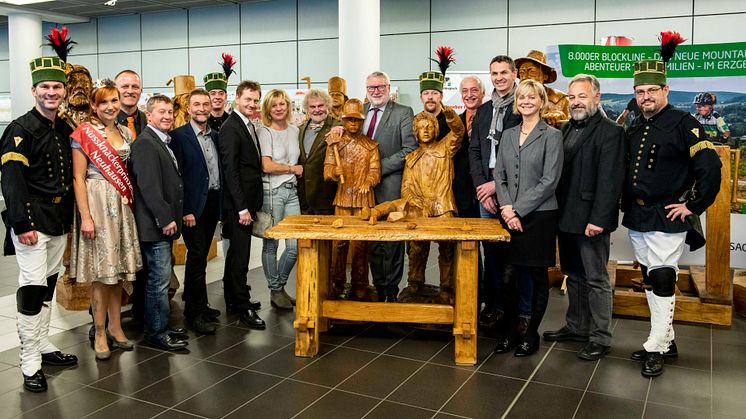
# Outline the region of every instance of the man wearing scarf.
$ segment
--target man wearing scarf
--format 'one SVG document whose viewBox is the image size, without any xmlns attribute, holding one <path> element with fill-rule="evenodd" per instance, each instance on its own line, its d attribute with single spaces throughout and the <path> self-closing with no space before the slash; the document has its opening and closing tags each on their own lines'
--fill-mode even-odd
<svg viewBox="0 0 746 419">
<path fill-rule="evenodd" d="M 480 214 L 482 218 L 499 218 L 494 179 L 495 156 L 501 135 L 504 130 L 520 124 L 522 117 L 512 112 L 517 73 L 514 61 L 509 56 L 499 55 L 490 60 L 490 77 L 493 85 L 492 100 L 483 104 L 478 108 L 471 126 L 471 134 L 469 146 L 469 163 L 471 175 L 476 189 L 476 194 L 480 204 Z M 480 326 L 491 328 L 504 313 L 497 303 L 503 267 L 496 263 L 496 253 L 500 247 L 498 243 L 484 242 L 484 283 L 480 290 L 480 300 L 486 304 L 480 315 Z"/>
</svg>

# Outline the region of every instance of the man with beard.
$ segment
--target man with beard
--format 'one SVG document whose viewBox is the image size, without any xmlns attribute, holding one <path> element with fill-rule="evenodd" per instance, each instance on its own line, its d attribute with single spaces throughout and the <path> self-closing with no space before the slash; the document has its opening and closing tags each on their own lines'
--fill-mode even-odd
<svg viewBox="0 0 746 419">
<path fill-rule="evenodd" d="M 16 294 L 17 308 L 17 325 L 20 342 L 20 359 L 24 389 L 33 392 L 47 391 L 47 383 L 41 365 L 69 366 L 77 363 L 77 356 L 60 352 L 48 339 L 51 303 L 61 265 L 67 234 L 72 223 L 73 206 L 72 173 L 70 138 L 73 129 L 56 114 L 65 97 L 65 62 L 57 57 L 41 57 L 30 62 L 33 86 L 31 90 L 35 100 L 35 108 L 11 122 L 5 130 L 0 141 L 2 191 L 7 207 L 2 216 L 12 243 L 6 243 L 5 254 L 15 254 L 19 269 L 19 287 Z"/>
<path fill-rule="evenodd" d="M 187 249 L 185 270 L 183 299 L 185 303 L 184 314 L 187 322 L 199 334 L 215 334 L 216 327 L 213 323 L 220 314 L 219 310 L 213 309 L 208 306 L 206 283 L 206 271 L 208 254 L 220 215 L 220 205 L 221 177 L 218 150 L 218 133 L 209 126 L 208 121 L 211 105 L 209 93 L 203 89 L 196 89 L 191 91 L 187 99 L 190 122 L 170 132 L 172 140 L 169 146 L 173 151 L 180 168 L 190 168 L 181 172 L 184 186 L 183 225 L 183 237 Z"/>
<path fill-rule="evenodd" d="M 120 92 L 121 100 L 121 109 L 118 117 L 117 122 L 128 127 L 132 133 L 133 140 L 136 140 L 137 136 L 144 130 L 147 125 L 147 119 L 145 113 L 139 110 L 138 105 L 142 92 L 142 88 L 139 75 L 134 70 L 122 70 L 115 78 L 115 84 Z"/>
<path fill-rule="evenodd" d="M 707 138 L 701 125 L 692 115 L 672 107 L 668 101 L 669 89 L 666 78 L 666 63 L 674 54 L 675 45 L 684 41 L 676 32 L 662 32 L 661 60 L 643 60 L 634 64 L 634 93 L 642 114 L 635 119 L 626 134 L 627 164 L 622 203 L 624 214 L 622 224 L 629 229 L 629 235 L 636 259 L 640 264 L 643 280 L 653 288 L 645 291 L 650 312 L 651 329 L 642 349 L 634 352 L 630 358 L 642 361 L 641 375 L 648 377 L 663 374 L 664 358 L 675 358 L 678 354 L 674 339 L 673 321 L 675 306 L 675 295 L 679 259 L 687 242 L 692 251 L 704 244 L 695 232 L 693 219 L 705 211 L 714 201 L 719 191 L 721 179 L 721 163 L 712 143 Z"/>
<path fill-rule="evenodd" d="M 84 66 L 67 64 L 68 71 L 67 76 L 67 86 L 68 94 L 65 115 L 69 122 L 74 128 L 86 120 L 91 114 L 90 97 L 93 87 L 90 72 Z"/>
<path fill-rule="evenodd" d="M 400 199 L 402 178 L 406 155 L 418 147 L 413 134 L 412 120 L 414 116 L 412 108 L 390 101 L 390 79 L 385 73 L 376 71 L 367 76 L 366 81 L 367 98 L 369 102 L 365 106 L 365 119 L 362 133 L 377 141 L 380 155 L 381 179 L 375 190 L 376 204 Z M 396 301 L 403 272 L 404 256 L 404 242 L 372 242 L 369 247 L 369 257 L 371 274 L 378 293 L 379 301 Z"/>
<path fill-rule="evenodd" d="M 549 341 L 572 341 L 589 342 L 576 354 L 579 358 L 591 361 L 599 360 L 609 351 L 611 342 L 612 290 L 607 270 L 610 247 L 610 235 L 618 225 L 618 204 L 624 177 L 624 129 L 598 112 L 601 94 L 599 80 L 593 75 L 578 74 L 569 82 L 567 98 L 570 102 L 571 121 L 562 126 L 564 149 L 563 172 L 556 193 L 559 206 L 559 250 L 562 270 L 567 276 L 569 304 L 566 316 L 566 325 L 558 330 L 544 332 L 544 340 Z"/>
<path fill-rule="evenodd" d="M 327 149 L 326 137 L 332 127 L 340 126 L 341 122 L 330 115 L 331 97 L 320 89 L 310 89 L 304 97 L 303 102 L 303 107 L 309 119 L 300 126 L 299 138 L 300 152 L 298 163 L 303 166 L 303 177 L 299 179 L 298 194 L 302 213 L 311 214 L 330 215 L 334 213 L 333 201 L 337 190 L 337 183 L 332 181 L 326 181 L 323 175 L 324 161 Z"/>
</svg>

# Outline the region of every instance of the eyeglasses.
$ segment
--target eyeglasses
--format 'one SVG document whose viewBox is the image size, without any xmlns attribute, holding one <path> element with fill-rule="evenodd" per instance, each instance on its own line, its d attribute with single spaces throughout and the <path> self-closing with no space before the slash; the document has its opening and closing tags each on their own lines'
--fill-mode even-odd
<svg viewBox="0 0 746 419">
<path fill-rule="evenodd" d="M 367 91 L 372 93 L 373 92 L 377 91 L 384 92 L 388 85 L 375 85 L 373 86 L 366 86 Z"/>
<path fill-rule="evenodd" d="M 635 90 L 635 95 L 639 97 L 644 97 L 647 95 L 653 96 L 657 94 L 658 92 L 662 90 L 662 87 L 653 87 L 646 90 Z"/>
</svg>

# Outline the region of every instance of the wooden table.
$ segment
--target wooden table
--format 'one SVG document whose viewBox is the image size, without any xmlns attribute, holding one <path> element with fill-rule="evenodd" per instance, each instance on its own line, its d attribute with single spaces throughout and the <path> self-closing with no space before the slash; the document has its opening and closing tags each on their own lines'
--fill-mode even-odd
<svg viewBox="0 0 746 419">
<path fill-rule="evenodd" d="M 267 232 L 268 238 L 281 239 L 292 238 L 298 240 L 297 292 L 296 319 L 293 324 L 296 331 L 295 356 L 314 357 L 319 350 L 319 333 L 328 330 L 329 318 L 356 321 L 446 324 L 452 325 L 455 338 L 455 363 L 463 365 L 472 365 L 476 364 L 477 348 L 476 343 L 477 321 L 478 241 L 508 241 L 510 236 L 495 219 L 447 218 L 430 218 L 403 220 L 393 223 L 381 221 L 376 225 L 370 225 L 367 221 L 347 216 L 290 215 Z M 454 290 L 455 294 L 455 306 L 437 304 L 360 302 L 341 300 L 326 300 L 330 284 L 331 244 L 334 240 L 383 241 L 428 241 L 451 240 L 456 242 Z M 341 220 L 343 225 L 339 228 L 332 225 L 335 220 Z"/>
</svg>

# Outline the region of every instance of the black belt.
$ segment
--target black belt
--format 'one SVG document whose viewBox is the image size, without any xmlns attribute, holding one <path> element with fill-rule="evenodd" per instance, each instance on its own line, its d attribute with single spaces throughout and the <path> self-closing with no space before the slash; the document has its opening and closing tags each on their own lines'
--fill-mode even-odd
<svg viewBox="0 0 746 419">
<path fill-rule="evenodd" d="M 29 200 L 33 202 L 39 202 L 55 204 L 61 204 L 65 197 L 59 196 L 42 197 L 38 196 L 31 196 L 33 197 L 29 197 Z"/>
<path fill-rule="evenodd" d="M 671 203 L 677 203 L 681 194 L 674 194 L 676 195 L 671 195 L 667 197 L 654 199 L 650 199 L 634 198 L 633 202 L 639 206 L 646 207 L 651 207 L 670 204 Z"/>
</svg>

